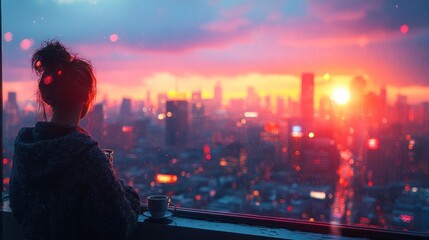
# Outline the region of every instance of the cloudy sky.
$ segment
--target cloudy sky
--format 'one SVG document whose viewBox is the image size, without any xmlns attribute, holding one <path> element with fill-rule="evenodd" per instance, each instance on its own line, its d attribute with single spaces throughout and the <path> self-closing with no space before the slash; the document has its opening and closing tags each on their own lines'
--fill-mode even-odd
<svg viewBox="0 0 429 240">
<path fill-rule="evenodd" d="M 350 80 L 357 75 L 364 75 L 368 80 L 368 89 L 376 91 L 382 86 L 387 86 L 391 100 L 399 93 L 409 95 L 410 102 L 428 100 L 429 82 L 429 0 L 330 0 L 291 0 L 237 1 L 225 0 L 195 1 L 160 0 L 154 1 L 126 0 L 2 0 L 2 13 L 3 81 L 5 91 L 17 91 L 19 100 L 33 97 L 36 77 L 30 70 L 30 57 L 43 40 L 59 39 L 80 56 L 91 60 L 95 66 L 99 84 L 99 99 L 106 95 L 111 99 L 120 99 L 125 96 L 144 99 L 147 90 L 154 96 L 159 92 L 186 92 L 202 90 L 204 96 L 211 97 L 213 87 L 218 81 L 222 84 L 226 98 L 244 97 L 248 86 L 254 86 L 261 95 L 290 96 L 298 101 L 300 76 L 304 72 L 314 72 L 316 77 L 316 96 L 329 95 L 333 88 L 340 86 L 348 86 Z"/>
</svg>

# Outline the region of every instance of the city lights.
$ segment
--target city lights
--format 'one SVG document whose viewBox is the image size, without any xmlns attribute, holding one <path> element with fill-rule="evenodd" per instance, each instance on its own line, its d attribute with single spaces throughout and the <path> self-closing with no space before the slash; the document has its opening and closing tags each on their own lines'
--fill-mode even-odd
<svg viewBox="0 0 429 240">
<path fill-rule="evenodd" d="M 164 183 L 171 184 L 176 183 L 178 179 L 177 176 L 178 175 L 166 174 L 157 174 L 156 177 L 156 182 L 159 183 Z"/>
<path fill-rule="evenodd" d="M 367 148 L 371 150 L 377 150 L 379 147 L 379 140 L 376 138 L 371 138 L 367 140 Z"/>
<path fill-rule="evenodd" d="M 258 112 L 244 112 L 244 117 L 249 118 L 255 118 L 259 116 Z"/>
<path fill-rule="evenodd" d="M 72 66 L 82 59 L 93 63 L 97 78 L 96 97 L 87 115 L 78 124 L 102 147 L 114 149 L 114 166 L 119 178 L 139 191 L 141 200 L 152 194 L 168 195 L 179 207 L 283 218 L 294 218 L 311 225 L 330 224 L 333 229 L 347 225 L 429 233 L 428 187 L 429 111 L 428 58 L 429 26 L 426 1 L 410 1 L 409 6 L 404 4 L 347 2 L 294 1 L 293 8 L 300 9 L 299 15 L 289 14 L 287 1 L 278 1 L 274 4 L 263 1 L 240 3 L 225 1 L 202 1 L 174 11 L 180 4 L 173 1 L 157 1 L 148 5 L 143 1 L 114 1 L 89 7 L 96 17 L 82 18 L 89 27 L 67 28 L 76 25 L 76 15 L 70 12 L 86 5 L 84 0 L 62 0 L 52 4 L 41 4 L 36 1 L 26 1 L 26 9 L 17 4 L 5 4 L 7 16 L 3 33 L 3 146 L 4 190 L 8 192 L 13 163 L 17 166 L 15 142 L 20 128 L 34 125 L 36 119 L 46 120 L 39 108 L 37 89 L 41 86 L 42 99 L 63 80 L 67 80 Z M 62 56 L 63 61 L 47 71 L 50 62 L 44 58 L 32 60 L 31 55 L 38 49 L 46 37 L 60 40 L 74 53 Z M 75 91 L 53 94 L 61 99 Z M 52 115 L 52 108 L 46 108 L 48 122 Z M 60 21 L 56 21 L 58 11 L 62 13 Z M 380 19 L 390 24 L 379 24 Z"/>
<path fill-rule="evenodd" d="M 320 199 L 322 200 L 326 198 L 326 193 L 324 192 L 314 191 L 310 191 L 310 196 L 311 198 Z"/>
</svg>

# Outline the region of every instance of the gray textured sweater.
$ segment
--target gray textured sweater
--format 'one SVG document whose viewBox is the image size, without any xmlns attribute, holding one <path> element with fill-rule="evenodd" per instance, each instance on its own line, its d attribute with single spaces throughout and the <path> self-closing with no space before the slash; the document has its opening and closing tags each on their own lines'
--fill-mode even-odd
<svg viewBox="0 0 429 240">
<path fill-rule="evenodd" d="M 130 235 L 137 222 L 139 206 L 139 197 L 132 188 L 122 186 L 115 175 L 112 164 L 108 160 L 97 144 L 83 129 L 69 126 L 65 126 L 44 122 L 38 122 L 34 128 L 23 128 L 19 133 L 15 142 L 14 163 L 11 176 L 10 197 L 10 204 L 14 215 L 21 227 L 23 239 L 124 239 Z"/>
</svg>

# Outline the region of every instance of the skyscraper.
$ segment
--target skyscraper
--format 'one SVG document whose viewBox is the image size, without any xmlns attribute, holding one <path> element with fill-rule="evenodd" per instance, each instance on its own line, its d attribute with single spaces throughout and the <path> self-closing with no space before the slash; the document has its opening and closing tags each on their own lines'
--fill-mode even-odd
<svg viewBox="0 0 429 240">
<path fill-rule="evenodd" d="M 89 128 L 88 128 L 92 137 L 97 141 L 101 143 L 103 143 L 104 124 L 104 115 L 103 104 L 102 103 L 94 105 L 93 110 L 90 112 L 88 117 L 90 118 L 89 124 Z"/>
<path fill-rule="evenodd" d="M 303 75 L 302 73 L 301 84 L 301 99 L 300 103 L 301 109 L 301 117 L 303 125 L 303 130 L 305 134 L 312 129 L 313 125 L 314 105 L 314 74 L 312 73 L 304 73 Z"/>
<path fill-rule="evenodd" d="M 157 97 L 158 101 L 158 103 L 157 101 L 158 106 L 157 110 L 158 114 L 161 114 L 166 112 L 166 103 L 168 98 L 166 93 L 159 93 Z"/>
<path fill-rule="evenodd" d="M 129 123 L 133 121 L 133 117 L 131 105 L 131 99 L 129 98 L 123 98 L 122 101 L 120 108 L 120 121 L 124 123 Z"/>
<path fill-rule="evenodd" d="M 214 89 L 214 100 L 215 108 L 220 108 L 222 105 L 222 88 L 219 81 L 216 84 L 215 88 Z"/>
<path fill-rule="evenodd" d="M 363 114 L 364 94 L 365 94 L 366 82 L 365 78 L 361 76 L 356 76 L 352 81 L 350 85 L 350 101 L 352 114 L 356 116 L 360 116 Z"/>
<path fill-rule="evenodd" d="M 166 106 L 166 145 L 169 147 L 178 147 L 178 148 L 186 146 L 189 132 L 188 115 L 188 102 L 183 100 L 179 100 L 175 101 L 167 101 Z"/>
<path fill-rule="evenodd" d="M 5 132 L 5 136 L 6 144 L 13 143 L 14 140 L 17 134 L 19 129 L 20 119 L 19 109 L 17 101 L 17 96 L 16 92 L 8 92 L 8 96 L 4 109 Z"/>
</svg>

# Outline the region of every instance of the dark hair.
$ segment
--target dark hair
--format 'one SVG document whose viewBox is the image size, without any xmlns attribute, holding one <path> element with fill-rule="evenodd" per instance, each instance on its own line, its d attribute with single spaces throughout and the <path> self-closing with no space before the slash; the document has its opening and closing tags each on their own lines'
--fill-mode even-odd
<svg viewBox="0 0 429 240">
<path fill-rule="evenodd" d="M 51 106 L 54 111 L 57 109 L 66 109 L 70 107 L 85 104 L 91 106 L 96 94 L 96 79 L 93 72 L 93 68 L 90 62 L 76 57 L 76 55 L 72 54 L 58 41 L 45 41 L 41 46 L 34 54 L 32 58 L 32 68 L 40 77 L 38 86 L 39 88 L 38 94 L 39 102 L 42 106 L 46 120 L 46 113 L 43 102 Z"/>
</svg>

